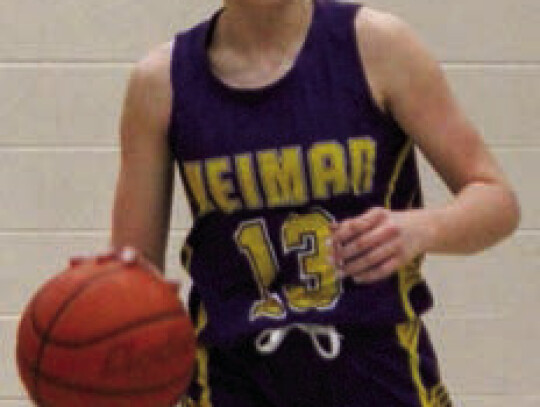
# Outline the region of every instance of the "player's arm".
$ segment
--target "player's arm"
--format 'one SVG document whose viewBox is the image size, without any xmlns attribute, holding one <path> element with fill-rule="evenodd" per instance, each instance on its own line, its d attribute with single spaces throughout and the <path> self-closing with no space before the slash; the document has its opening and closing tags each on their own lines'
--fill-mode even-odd
<svg viewBox="0 0 540 407">
<path fill-rule="evenodd" d="M 396 212 L 392 212 L 379 208 L 342 223 L 336 233 L 337 241 L 351 242 L 336 254 L 339 260 L 357 258 L 345 266 L 345 274 L 361 275 L 360 280 L 367 281 L 382 278 L 420 253 L 429 252 L 456 254 L 472 253 L 490 246 L 509 234 L 516 228 L 519 220 L 519 209 L 516 197 L 500 168 L 479 134 L 458 105 L 438 64 L 407 25 L 394 16 L 364 8 L 358 16 L 356 23 L 359 44 L 369 81 L 375 98 L 381 109 L 388 111 L 411 137 L 453 193 L 454 199 L 444 207 Z"/>
<path fill-rule="evenodd" d="M 111 245 L 116 249 L 130 245 L 163 271 L 164 259 L 169 226 L 173 184 L 173 163 L 169 148 L 167 135 L 171 106 L 171 88 L 169 74 L 171 45 L 164 45 L 151 53 L 136 65 L 131 74 L 126 94 L 121 118 L 120 131 L 121 160 L 113 208 Z"/>
</svg>

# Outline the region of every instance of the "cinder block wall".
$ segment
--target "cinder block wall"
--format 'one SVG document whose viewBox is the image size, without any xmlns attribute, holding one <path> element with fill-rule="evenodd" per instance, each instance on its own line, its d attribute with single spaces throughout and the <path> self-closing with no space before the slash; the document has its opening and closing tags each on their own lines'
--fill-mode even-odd
<svg viewBox="0 0 540 407">
<path fill-rule="evenodd" d="M 53 272 L 63 267 L 68 255 L 104 249 L 107 245 L 111 203 L 118 161 L 117 122 L 127 76 L 132 64 L 154 45 L 167 40 L 178 30 L 189 27 L 220 4 L 217 0 L 108 1 L 88 0 L 64 0 L 57 2 L 30 0 L 3 0 L 0 15 L 0 241 L 0 407 L 30 406 L 18 381 L 13 358 L 15 329 L 20 311 L 33 291 Z M 533 312 L 539 307 L 540 277 L 540 210 L 537 175 L 540 171 L 540 125 L 536 115 L 540 104 L 540 3 L 536 0 L 458 0 L 451 2 L 424 0 L 371 0 L 370 5 L 397 13 L 412 24 L 443 63 L 457 95 L 490 144 L 517 189 L 523 205 L 523 221 L 516 237 L 476 257 L 431 257 L 424 271 L 435 293 L 438 304 L 427 318 L 448 384 L 458 405 L 475 407 L 540 406 L 540 366 L 535 345 L 540 342 L 540 327 Z M 190 222 L 182 194 L 177 193 L 167 272 L 172 276 L 181 277 L 176 252 Z M 424 180 L 429 205 L 444 202 L 449 196 L 430 170 L 423 166 Z"/>
</svg>

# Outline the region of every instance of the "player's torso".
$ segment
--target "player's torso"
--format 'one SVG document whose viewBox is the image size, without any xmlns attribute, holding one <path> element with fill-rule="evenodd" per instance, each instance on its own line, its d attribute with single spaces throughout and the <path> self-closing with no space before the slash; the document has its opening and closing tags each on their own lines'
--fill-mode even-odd
<svg viewBox="0 0 540 407">
<path fill-rule="evenodd" d="M 172 74 L 175 93 L 171 130 L 171 144 L 181 172 L 193 213 L 194 224 L 184 248 L 184 260 L 195 283 L 195 289 L 204 306 L 207 321 L 204 333 L 209 342 L 224 343 L 268 327 L 297 322 L 335 324 L 397 322 L 408 317 L 405 295 L 404 277 L 397 276 L 372 286 L 362 286 L 337 279 L 334 268 L 328 263 L 329 223 L 357 215 L 374 206 L 397 208 L 417 207 L 422 203 L 412 144 L 391 119 L 380 112 L 371 97 L 358 56 L 353 28 L 356 6 L 316 4 L 313 21 L 305 43 L 293 68 L 278 82 L 257 91 L 239 91 L 226 87 L 211 73 L 205 53 L 205 45 L 213 27 L 213 20 L 179 36 L 173 56 Z M 419 293 L 412 300 L 414 309 L 420 312 L 429 306 L 429 292 L 415 276 L 414 286 Z"/>
</svg>

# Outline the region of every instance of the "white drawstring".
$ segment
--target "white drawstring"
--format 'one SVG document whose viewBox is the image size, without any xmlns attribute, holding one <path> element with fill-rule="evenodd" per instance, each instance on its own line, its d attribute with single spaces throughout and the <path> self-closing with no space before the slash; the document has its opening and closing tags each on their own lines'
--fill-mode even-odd
<svg viewBox="0 0 540 407">
<path fill-rule="evenodd" d="M 298 329 L 309 335 L 315 349 L 322 358 L 328 360 L 334 359 L 339 356 L 341 348 L 341 341 L 342 337 L 334 326 L 325 326 L 313 324 L 291 324 L 280 328 L 268 329 L 261 332 L 257 337 L 255 341 L 255 346 L 258 352 L 262 354 L 269 354 L 275 352 L 283 342 L 285 338 L 292 329 Z M 321 336 L 325 336 L 329 342 L 329 348 L 328 350 L 323 347 L 319 338 Z"/>
</svg>

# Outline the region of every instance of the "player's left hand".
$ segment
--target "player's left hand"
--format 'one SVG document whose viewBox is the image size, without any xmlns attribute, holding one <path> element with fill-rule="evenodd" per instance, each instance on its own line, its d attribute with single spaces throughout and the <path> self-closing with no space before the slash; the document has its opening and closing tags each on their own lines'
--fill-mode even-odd
<svg viewBox="0 0 540 407">
<path fill-rule="evenodd" d="M 376 207 L 357 217 L 346 219 L 332 226 L 331 260 L 335 263 L 340 278 L 351 277 L 356 283 L 369 283 L 378 281 L 386 278 L 423 252 L 423 243 L 426 238 L 426 227 L 421 210 L 391 211 L 387 209 Z"/>
</svg>

